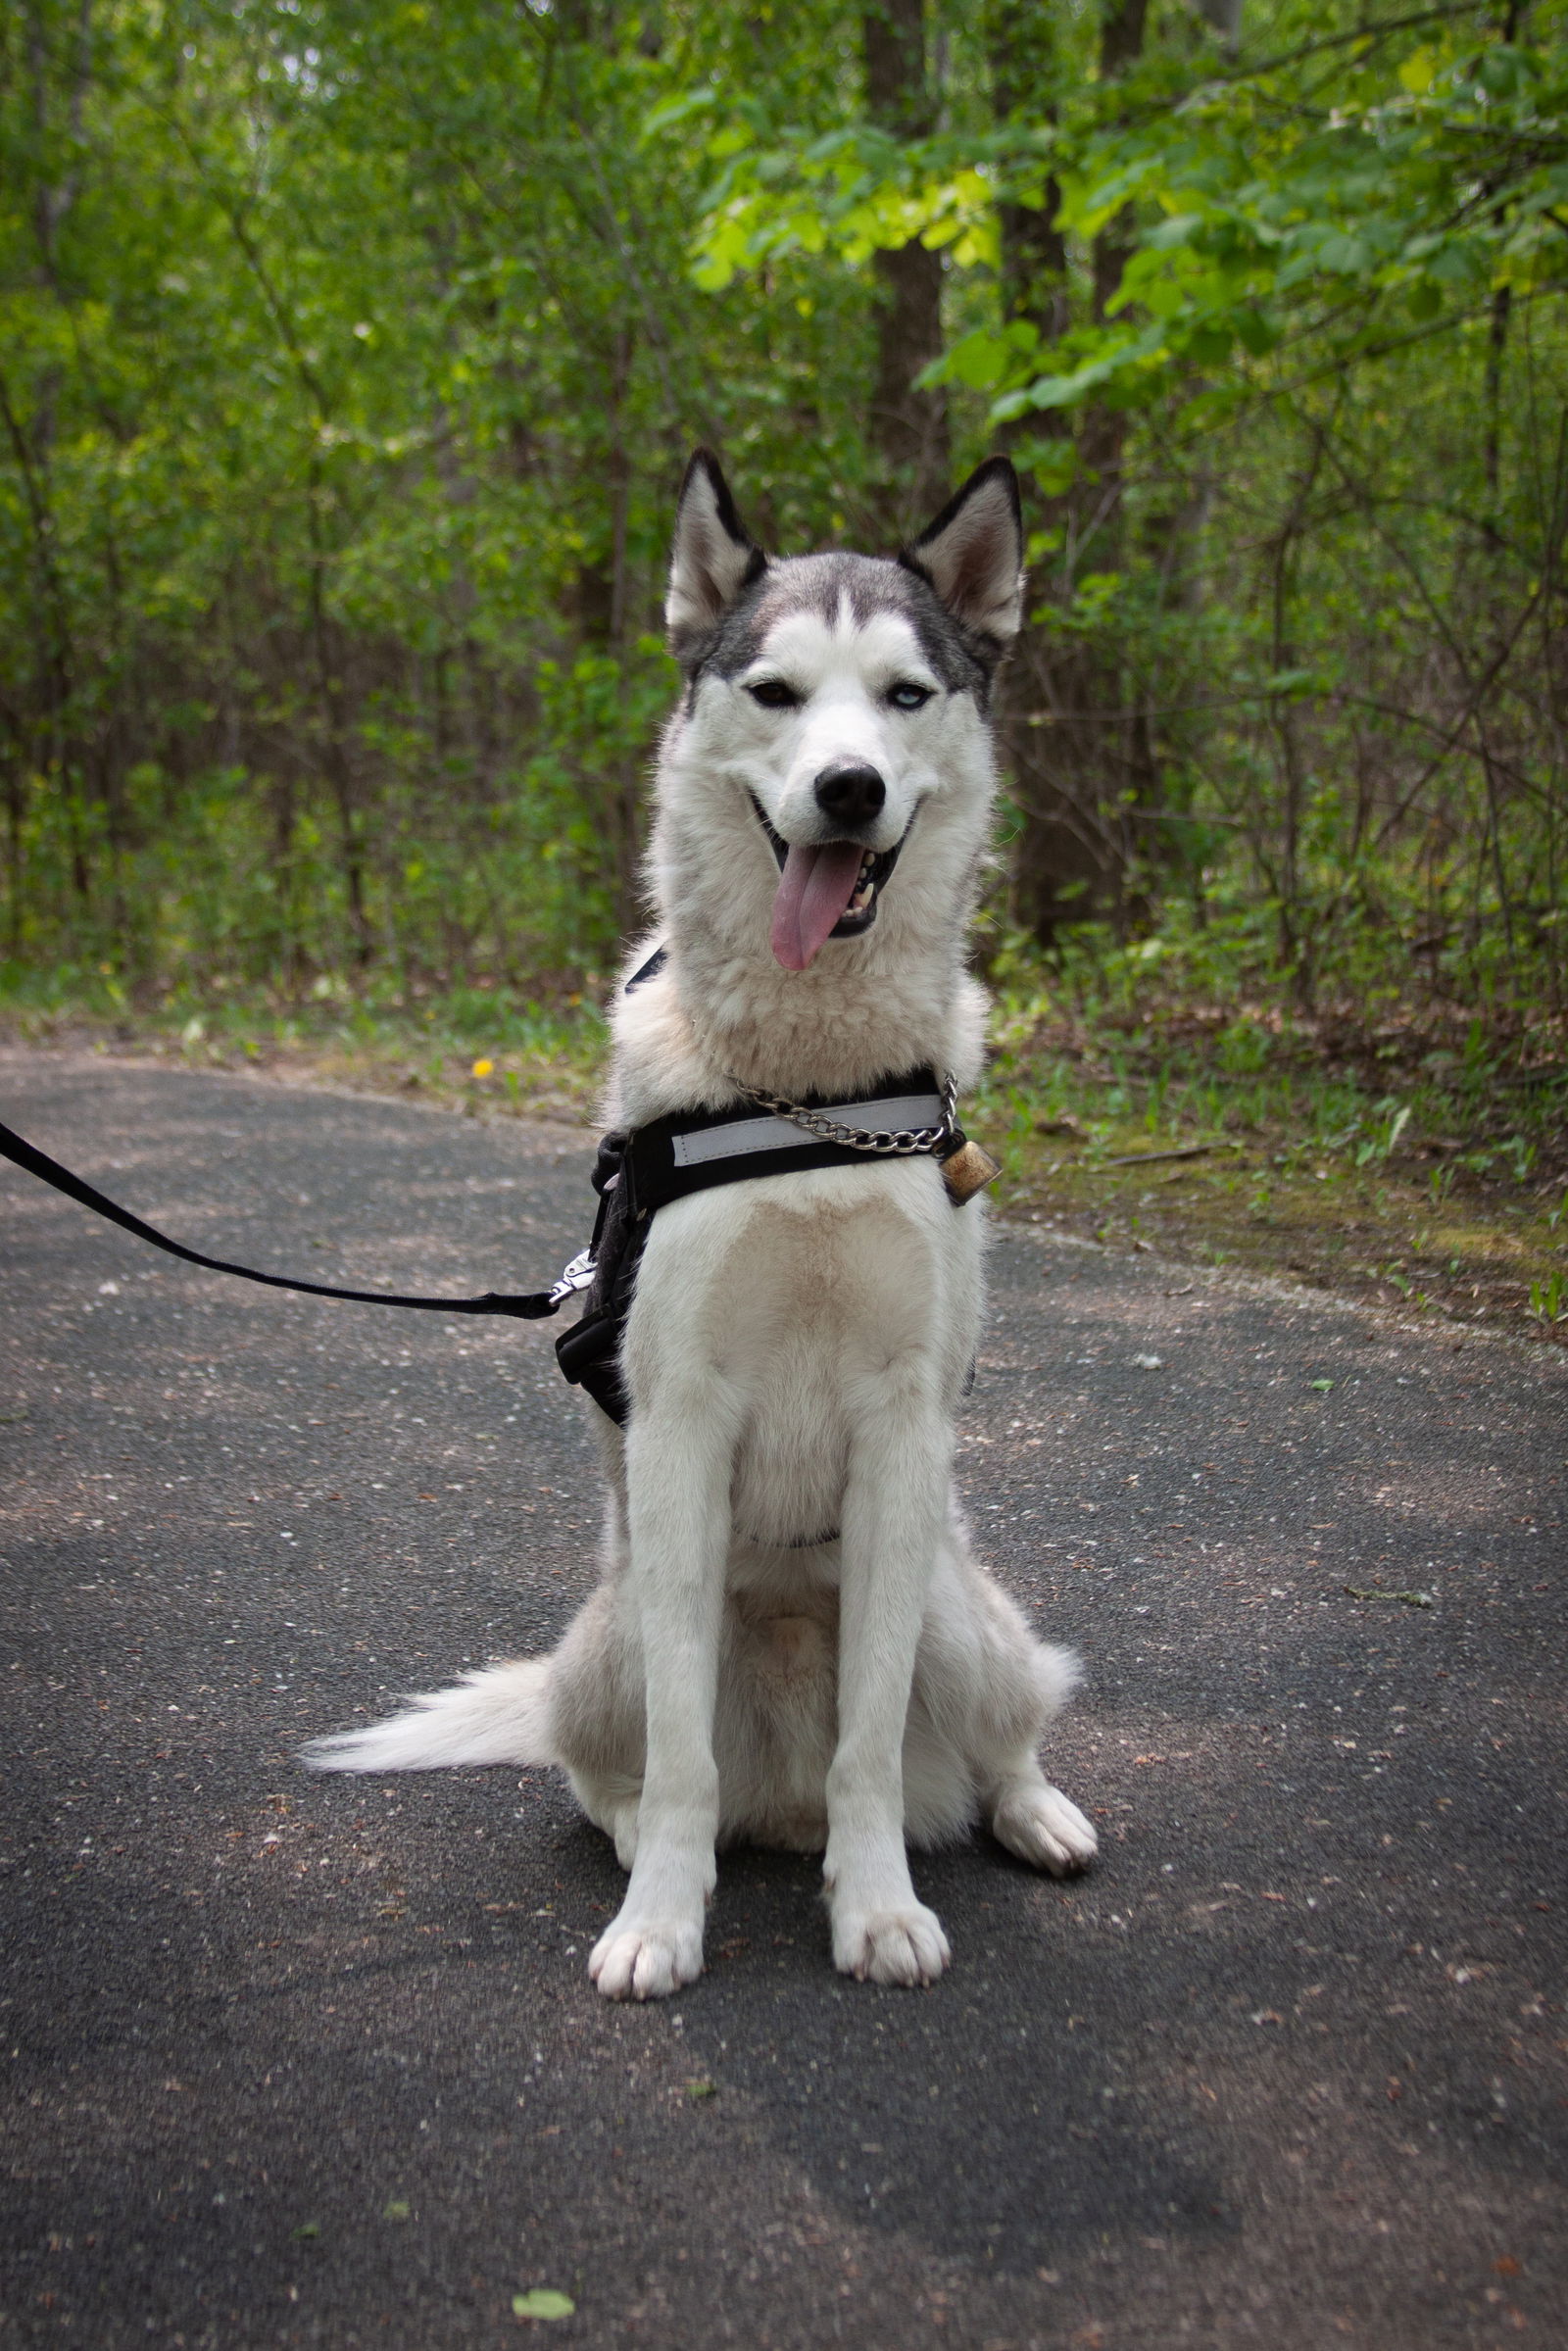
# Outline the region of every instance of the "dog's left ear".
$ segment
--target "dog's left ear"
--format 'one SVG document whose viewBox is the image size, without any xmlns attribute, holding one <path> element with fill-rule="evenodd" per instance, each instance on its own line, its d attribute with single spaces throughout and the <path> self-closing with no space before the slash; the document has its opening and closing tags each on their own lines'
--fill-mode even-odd
<svg viewBox="0 0 1568 2351">
<path fill-rule="evenodd" d="M 679 661 L 687 661 L 739 594 L 766 568 L 766 558 L 745 530 L 717 459 L 708 449 L 699 449 L 688 464 L 679 498 L 664 618 L 671 651 Z"/>
<path fill-rule="evenodd" d="M 957 622 L 973 636 L 992 642 L 999 657 L 1009 646 L 1021 623 L 1023 604 L 1023 542 L 1018 483 L 1011 461 L 1000 456 L 987 460 L 969 478 L 929 526 L 898 560 L 926 579 Z"/>
</svg>

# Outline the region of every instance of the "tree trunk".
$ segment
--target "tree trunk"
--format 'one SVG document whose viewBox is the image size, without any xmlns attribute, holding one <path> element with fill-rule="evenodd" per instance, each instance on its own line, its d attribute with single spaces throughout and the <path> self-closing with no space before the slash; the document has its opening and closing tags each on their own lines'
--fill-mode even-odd
<svg viewBox="0 0 1568 2351">
<path fill-rule="evenodd" d="M 879 287 L 876 365 L 870 436 L 879 462 L 873 496 L 878 520 L 890 539 L 907 538 L 944 504 L 950 487 L 950 441 L 945 392 L 917 389 L 914 379 L 943 350 L 941 304 L 943 272 L 940 255 L 915 241 L 874 257 Z M 861 17 L 867 109 L 872 121 L 896 137 L 912 139 L 930 135 L 936 115 L 927 76 L 923 0 L 870 0 Z"/>
<path fill-rule="evenodd" d="M 1003 745 L 1022 826 L 1013 862 L 1014 912 L 1026 927 L 1048 936 L 1060 907 L 1096 892 L 1102 861 L 1092 834 L 1058 776 L 1058 752 L 1048 698 L 1052 652 L 1040 626 L 1026 626 L 1015 660 L 1004 673 L 999 718 Z M 1055 342 L 1070 323 L 1067 247 L 1057 220 L 1060 198 L 1057 182 L 1048 174 L 1039 207 L 1007 202 L 999 208 L 1004 316 L 1033 324 L 1045 345 Z M 1035 0 L 990 0 L 987 34 L 996 120 L 1054 121 L 1061 62 L 1053 13 Z M 1062 411 L 1044 411 L 1004 426 L 1002 439 L 1015 451 L 1029 439 L 1070 444 L 1073 429 Z M 1048 489 L 1035 510 L 1048 537 L 1067 538 L 1069 498 Z"/>
<path fill-rule="evenodd" d="M 1044 340 L 1054 341 L 1068 324 L 1066 241 L 1057 223 L 1060 195 L 1055 177 L 1047 175 L 1040 207 L 1005 201 L 999 207 L 1004 303 L 1006 319 L 1023 318 L 1034 324 Z M 992 0 L 987 15 L 987 44 L 992 76 L 994 113 L 1000 124 L 1012 120 L 1054 122 L 1057 112 L 1055 95 L 1061 68 L 1054 16 L 1039 0 Z M 1016 440 L 1025 429 L 1065 437 L 1069 429 L 1058 412 L 1045 412 L 1026 426 L 1021 419 L 1004 429 L 1004 437 Z"/>
<path fill-rule="evenodd" d="M 1066 492 L 1046 499 L 1048 534 L 1055 540 L 1040 584 L 1047 610 L 1041 623 L 1027 631 L 1008 682 L 1004 724 L 1021 823 L 1013 873 L 1013 909 L 1021 924 L 1048 942 L 1063 924 L 1109 916 L 1122 928 L 1128 916 L 1129 831 L 1123 805 L 1158 795 L 1152 728 L 1141 710 L 1127 710 L 1123 667 L 1112 645 L 1060 628 L 1049 608 L 1070 608 L 1082 575 L 1120 568 L 1125 420 L 1121 414 L 1094 401 L 1079 414 L 1073 478 Z M 1049 181 L 1041 212 L 1009 207 L 1003 222 L 1004 297 L 1009 317 L 1025 317 L 1051 341 L 1067 325 L 1065 243 L 1055 225 L 1056 190 Z M 1055 73 L 1049 24 L 1025 0 L 994 0 L 991 30 L 996 112 L 1004 118 L 1021 101 L 1038 118 Z M 1147 0 L 1111 0 L 1102 23 L 1100 78 L 1113 83 L 1143 53 Z M 1091 251 L 1091 316 L 1102 323 L 1130 252 L 1130 218 L 1124 213 L 1100 232 Z M 1028 421 L 1031 434 L 1066 437 L 1066 420 L 1050 413 Z"/>
<path fill-rule="evenodd" d="M 608 465 L 611 512 L 609 648 L 617 664 L 618 741 L 612 800 L 607 811 L 618 925 L 625 932 L 637 922 L 643 841 L 640 760 L 627 712 L 630 574 L 628 553 L 628 532 L 632 465 L 626 437 L 626 406 L 631 384 L 632 342 L 625 324 L 616 328 L 612 357 Z"/>
</svg>

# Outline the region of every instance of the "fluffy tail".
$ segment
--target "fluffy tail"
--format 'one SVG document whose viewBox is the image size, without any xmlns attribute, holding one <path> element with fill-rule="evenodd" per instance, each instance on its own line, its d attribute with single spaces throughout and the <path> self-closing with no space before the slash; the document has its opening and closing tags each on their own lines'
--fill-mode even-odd
<svg viewBox="0 0 1568 2351">
<path fill-rule="evenodd" d="M 550 1658 L 508 1662 L 469 1672 L 457 1687 L 413 1696 L 404 1711 L 368 1728 L 312 1740 L 302 1752 L 305 1761 L 318 1770 L 366 1773 L 502 1763 L 541 1765 L 556 1761 L 549 1734 Z"/>
<path fill-rule="evenodd" d="M 1054 1643 L 1037 1641 L 1034 1645 L 1033 1667 L 1035 1683 L 1047 1717 L 1054 1716 L 1066 1704 L 1082 1679 L 1083 1670 L 1080 1659 L 1074 1651 Z"/>
</svg>

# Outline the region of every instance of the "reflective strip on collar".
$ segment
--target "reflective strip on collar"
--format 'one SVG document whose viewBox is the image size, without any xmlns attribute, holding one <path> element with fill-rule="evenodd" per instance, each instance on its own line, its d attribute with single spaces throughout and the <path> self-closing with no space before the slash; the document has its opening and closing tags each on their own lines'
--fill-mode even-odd
<svg viewBox="0 0 1568 2351">
<path fill-rule="evenodd" d="M 670 1138 L 675 1166 L 692 1166 L 729 1157 L 776 1151 L 808 1148 L 822 1139 L 777 1116 L 764 1115 L 691 1131 Z M 936 1094 L 871 1102 L 853 1102 L 825 1106 L 818 1114 L 837 1123 L 880 1133 L 893 1133 L 940 1124 L 944 1103 Z"/>
</svg>

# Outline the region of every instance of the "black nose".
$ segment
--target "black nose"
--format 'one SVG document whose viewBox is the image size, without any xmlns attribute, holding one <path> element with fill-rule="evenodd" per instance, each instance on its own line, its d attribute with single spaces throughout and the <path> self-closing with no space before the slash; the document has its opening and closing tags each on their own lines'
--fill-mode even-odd
<svg viewBox="0 0 1568 2351">
<path fill-rule="evenodd" d="M 833 822 L 852 830 L 866 826 L 881 812 L 887 792 L 880 774 L 867 764 L 846 762 L 824 768 L 815 779 L 814 791 L 819 809 Z"/>
</svg>

